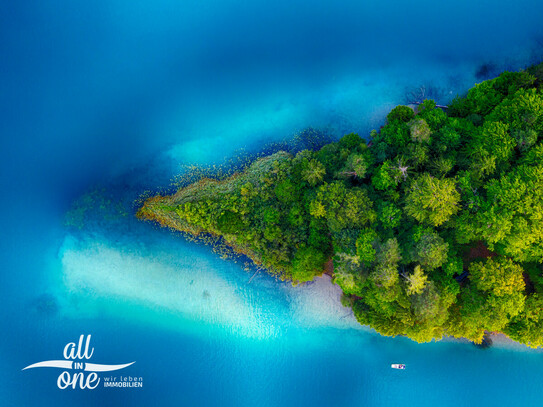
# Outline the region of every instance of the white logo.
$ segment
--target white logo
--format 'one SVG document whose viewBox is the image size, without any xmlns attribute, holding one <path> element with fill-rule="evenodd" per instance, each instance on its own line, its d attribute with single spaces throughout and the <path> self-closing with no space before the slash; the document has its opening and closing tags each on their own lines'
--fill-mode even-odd
<svg viewBox="0 0 543 407">
<path fill-rule="evenodd" d="M 77 345 L 73 342 L 68 343 L 64 349 L 63 355 L 65 360 L 51 360 L 40 362 L 28 366 L 21 370 L 42 367 L 48 367 L 75 370 L 79 371 L 72 374 L 68 371 L 61 372 L 57 380 L 57 385 L 60 389 L 73 388 L 79 387 L 81 389 L 95 389 L 99 384 L 101 380 L 96 372 L 106 372 L 118 370 L 125 368 L 135 363 L 135 361 L 131 363 L 112 365 L 88 363 L 84 360 L 90 360 L 94 352 L 94 348 L 90 348 L 91 335 L 87 335 L 86 340 L 84 335 L 81 335 Z"/>
</svg>

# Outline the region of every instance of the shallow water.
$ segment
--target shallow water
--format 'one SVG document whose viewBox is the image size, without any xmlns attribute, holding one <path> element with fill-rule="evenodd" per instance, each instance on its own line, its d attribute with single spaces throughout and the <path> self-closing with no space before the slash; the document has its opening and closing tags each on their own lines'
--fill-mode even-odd
<svg viewBox="0 0 543 407">
<path fill-rule="evenodd" d="M 3 149 L 0 178 L 4 198 L 0 204 L 2 325 L 0 340 L 0 404 L 22 406 L 95 405 L 319 405 L 471 405 L 482 401 L 496 405 L 538 405 L 541 353 L 518 346 L 501 345 L 483 352 L 466 343 L 444 342 L 419 345 L 403 338 L 384 338 L 356 324 L 349 310 L 340 306 L 338 290 L 324 278 L 297 288 L 258 271 L 244 259 L 224 260 L 210 248 L 133 218 L 137 200 L 145 190 L 169 189 L 172 181 L 188 164 L 210 165 L 228 162 L 241 152 L 255 153 L 266 144 L 292 139 L 309 127 L 331 139 L 355 130 L 364 136 L 381 125 L 390 107 L 408 101 L 406 94 L 422 85 L 443 104 L 475 83 L 504 69 L 519 69 L 543 57 L 542 3 L 534 1 L 455 2 L 451 3 L 381 1 L 315 2 L 166 1 L 145 2 L 101 1 L 75 3 L 62 1 L 17 3 L 0 5 L 0 108 Z M 48 369 L 20 370 L 33 362 L 62 357 L 63 346 L 83 334 L 91 334 L 97 363 L 137 362 L 125 374 L 143 377 L 143 389 L 58 390 L 55 373 Z M 407 371 L 392 371 L 389 363 L 407 363 Z"/>
</svg>

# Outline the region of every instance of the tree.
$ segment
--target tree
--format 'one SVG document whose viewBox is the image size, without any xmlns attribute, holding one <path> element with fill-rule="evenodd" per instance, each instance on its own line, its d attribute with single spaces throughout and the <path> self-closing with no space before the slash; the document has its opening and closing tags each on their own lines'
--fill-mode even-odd
<svg viewBox="0 0 543 407">
<path fill-rule="evenodd" d="M 372 273 L 373 280 L 378 287 L 385 289 L 390 289 L 394 286 L 398 284 L 399 281 L 397 265 L 390 263 L 392 264 L 378 264 Z M 393 300 L 395 298 L 389 298 L 389 300 Z"/>
<path fill-rule="evenodd" d="M 410 121 L 415 115 L 413 109 L 407 106 L 400 106 L 402 105 L 394 107 L 391 111 L 387 116 L 387 122 L 392 123 L 390 122 L 397 121 L 405 123 Z"/>
<path fill-rule="evenodd" d="M 322 201 L 318 200 L 313 200 L 310 204 L 309 211 L 312 216 L 316 218 L 324 218 L 326 215 L 326 209 Z"/>
<path fill-rule="evenodd" d="M 436 108 L 436 103 L 432 100 L 425 100 L 418 108 L 419 112 L 417 117 L 425 120 L 431 130 L 434 131 L 440 129 L 447 121 L 447 116 L 441 108 Z"/>
<path fill-rule="evenodd" d="M 356 253 L 361 262 L 368 265 L 375 261 L 376 251 L 373 246 L 377 238 L 377 233 L 372 229 L 366 228 L 361 231 L 359 236 L 356 242 Z"/>
<path fill-rule="evenodd" d="M 382 128 L 379 136 L 388 146 L 391 151 L 399 151 L 405 147 L 408 143 L 410 141 L 409 126 L 405 123 L 398 121 L 392 121 L 386 125 Z"/>
<path fill-rule="evenodd" d="M 295 184 L 288 178 L 278 183 L 274 190 L 276 196 L 279 201 L 283 203 L 288 203 L 293 202 L 298 200 L 298 193 L 299 191 Z"/>
<path fill-rule="evenodd" d="M 428 142 L 430 139 L 431 130 L 427 123 L 424 119 L 415 117 L 417 118 L 412 119 L 408 124 L 410 131 L 411 139 L 414 141 L 419 143 Z"/>
<path fill-rule="evenodd" d="M 470 274 L 469 278 L 479 290 L 489 292 L 499 297 L 510 295 L 516 292 L 522 292 L 525 287 L 523 276 L 523 271 L 522 267 L 515 263 L 510 259 L 504 258 L 500 258 L 496 260 L 489 258 L 484 262 L 472 262 L 469 267 Z"/>
<path fill-rule="evenodd" d="M 418 265 L 414 267 L 414 272 L 411 274 L 401 274 L 407 280 L 407 286 L 406 290 L 407 294 L 411 295 L 416 294 L 421 294 L 425 288 L 428 278 L 424 273 L 423 269 Z"/>
<path fill-rule="evenodd" d="M 455 162 L 451 157 L 445 157 L 441 156 L 432 161 L 430 165 L 431 169 L 432 169 L 434 174 L 435 174 L 439 177 L 444 176 L 448 173 L 451 172 L 454 166 Z"/>
<path fill-rule="evenodd" d="M 326 173 L 326 170 L 324 165 L 315 159 L 312 159 L 306 162 L 305 167 L 302 172 L 302 178 L 312 186 L 314 186 L 322 182 Z"/>
<path fill-rule="evenodd" d="M 514 138 L 517 144 L 517 148 L 522 152 L 529 150 L 533 146 L 534 146 L 538 139 L 538 135 L 536 131 L 532 129 L 525 129 L 527 130 L 519 129 L 513 129 L 511 133 L 512 137 Z"/>
<path fill-rule="evenodd" d="M 526 89 L 522 88 L 508 97 L 488 116 L 488 120 L 495 121 L 500 121 L 504 123 L 508 123 L 511 129 L 534 129 L 539 135 L 543 130 L 543 96 L 535 89 Z"/>
<path fill-rule="evenodd" d="M 423 234 L 413 248 L 413 260 L 423 266 L 426 270 L 430 271 L 442 266 L 446 262 L 449 246 L 436 232 L 432 231 Z"/>
<path fill-rule="evenodd" d="M 340 174 L 345 176 L 358 178 L 361 179 L 365 177 L 368 167 L 369 166 L 365 157 L 363 154 L 355 154 L 350 154 L 346 161 L 346 165 L 340 173 Z"/>
<path fill-rule="evenodd" d="M 407 146 L 406 151 L 406 156 L 408 160 L 412 167 L 419 168 L 426 164 L 429 159 L 429 149 L 426 144 L 416 143 L 412 143 Z"/>
<path fill-rule="evenodd" d="M 459 133 L 454 129 L 448 125 L 447 125 L 438 130 L 432 139 L 432 148 L 437 154 L 442 154 L 456 150 L 460 144 L 461 137 Z"/>
<path fill-rule="evenodd" d="M 314 248 L 324 253 L 329 253 L 331 246 L 331 240 L 328 228 L 327 223 L 324 219 L 320 218 L 311 218 L 309 224 L 309 236 L 308 240 L 309 246 Z M 304 240 L 303 238 L 299 240 Z"/>
<path fill-rule="evenodd" d="M 307 247 L 305 248 L 301 248 L 296 251 L 293 262 L 292 277 L 293 281 L 304 282 L 309 281 L 313 279 L 315 275 L 322 273 L 324 267 L 325 257 L 323 253 L 311 247 Z"/>
<path fill-rule="evenodd" d="M 226 210 L 218 217 L 217 224 L 218 229 L 223 233 L 228 234 L 238 233 L 246 228 L 246 227 L 241 217 L 238 213 L 233 212 L 229 210 Z"/>
<path fill-rule="evenodd" d="M 397 238 L 392 238 L 387 240 L 384 244 L 379 245 L 376 256 L 377 263 L 382 264 L 391 264 L 396 265 L 402 258 L 399 244 Z"/>
<path fill-rule="evenodd" d="M 367 273 L 360 266 L 360 259 L 356 256 L 341 252 L 334 255 L 334 282 L 340 286 L 345 294 L 352 295 L 361 295 L 361 288 L 367 275 Z"/>
<path fill-rule="evenodd" d="M 512 257 L 517 261 L 543 261 L 543 247 L 541 243 L 543 239 L 543 166 L 537 157 L 536 161 L 538 165 L 521 165 L 497 179 L 492 180 L 485 186 L 486 192 L 486 199 L 481 203 L 482 208 L 477 212 L 476 216 L 464 219 L 458 223 L 460 236 L 473 236 L 485 241 L 491 249 L 495 248 L 504 254 Z M 531 160 L 529 154 L 526 159 Z"/>
<path fill-rule="evenodd" d="M 456 274 L 462 274 L 463 270 L 463 263 L 462 259 L 458 256 L 449 254 L 447 257 L 447 261 L 446 262 L 442 267 L 443 271 L 447 274 L 446 275 L 451 277 L 455 275 Z"/>
<path fill-rule="evenodd" d="M 493 84 L 496 80 L 489 80 L 476 85 L 469 91 L 466 100 L 468 104 L 466 111 L 483 115 L 486 115 L 494 109 L 504 99 L 504 95 L 495 89 Z"/>
<path fill-rule="evenodd" d="M 498 121 L 492 122 L 487 121 L 475 135 L 474 141 L 470 144 L 468 154 L 480 159 L 485 158 L 490 159 L 498 165 L 502 165 L 509 162 L 512 156 L 514 148 L 518 142 L 509 134 L 509 125 Z"/>
<path fill-rule="evenodd" d="M 516 93 L 519 89 L 532 87 L 534 83 L 536 78 L 529 73 L 525 71 L 517 72 L 508 72 L 506 71 L 493 81 L 493 88 L 504 95 L 508 95 Z"/>
<path fill-rule="evenodd" d="M 363 226 L 374 221 L 376 216 L 375 212 L 372 208 L 373 204 L 367 195 L 366 191 L 360 188 L 347 188 L 343 182 L 336 181 L 331 183 L 320 186 L 315 197 L 310 204 L 310 213 L 316 217 L 325 217 L 332 232 L 336 232 L 349 226 Z"/>
<path fill-rule="evenodd" d="M 439 338 L 444 333 L 444 326 L 449 316 L 449 307 L 455 301 L 456 296 L 446 294 L 434 281 L 428 280 L 420 293 L 410 296 L 411 308 L 417 320 L 417 325 L 424 325 L 433 330 L 432 335 L 427 341 L 435 337 Z"/>
<path fill-rule="evenodd" d="M 394 177 L 393 174 L 394 167 L 391 161 L 387 161 L 377 168 L 372 177 L 371 180 L 374 187 L 379 190 L 386 190 L 395 188 L 399 182 L 399 178 Z"/>
<path fill-rule="evenodd" d="M 363 139 L 357 134 L 355 133 L 351 133 L 346 135 L 345 135 L 340 139 L 338 143 L 341 148 L 345 148 L 351 151 L 358 149 L 362 144 L 365 144 Z"/>
<path fill-rule="evenodd" d="M 339 143 L 331 143 L 322 147 L 316 154 L 316 158 L 319 162 L 323 164 L 326 170 L 326 174 L 330 176 L 334 174 L 344 166 L 344 160 L 340 156 L 340 148 Z"/>
<path fill-rule="evenodd" d="M 471 284 L 462 290 L 456 314 L 449 323 L 448 332 L 454 335 L 466 337 L 478 343 L 482 340 L 485 331 L 503 331 L 514 318 L 523 312 L 525 304 L 524 285 L 521 267 L 515 264 L 509 259 L 501 258 L 496 260 L 488 258 L 485 262 L 474 262 L 469 267 Z"/>
<path fill-rule="evenodd" d="M 393 238 L 388 240 L 379 246 L 376 255 L 376 265 L 371 274 L 372 279 L 375 285 L 380 288 L 392 290 L 394 287 L 399 288 L 398 284 L 399 282 L 398 263 L 401 259 L 400 248 L 397 239 Z M 389 301 L 393 300 L 399 292 L 397 290 L 393 291 L 390 291 L 387 296 Z M 381 289 L 381 299 L 386 294 Z"/>
<path fill-rule="evenodd" d="M 539 294 L 536 293 L 526 298 L 524 310 L 512 319 L 505 330 L 505 333 L 514 340 L 518 341 L 534 348 L 543 346 L 543 297 Z"/>
<path fill-rule="evenodd" d="M 392 229 L 396 228 L 400 225 L 402 218 L 402 213 L 401 209 L 394 204 L 389 202 L 382 202 L 379 208 L 378 217 L 381 224 L 384 229 Z"/>
<path fill-rule="evenodd" d="M 450 217 L 458 212 L 458 203 L 461 195 L 456 191 L 454 180 L 448 178 L 438 179 L 433 177 L 427 173 L 424 173 L 412 183 L 405 200 L 406 204 L 405 207 L 406 213 L 420 222 L 428 223 L 434 226 L 438 226 L 447 221 Z"/>
</svg>

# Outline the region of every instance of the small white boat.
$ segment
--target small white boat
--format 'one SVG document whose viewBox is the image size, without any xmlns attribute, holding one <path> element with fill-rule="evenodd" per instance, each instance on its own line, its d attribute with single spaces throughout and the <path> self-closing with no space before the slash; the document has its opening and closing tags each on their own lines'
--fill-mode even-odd
<svg viewBox="0 0 543 407">
<path fill-rule="evenodd" d="M 406 365 L 404 364 L 391 364 L 391 368 L 395 369 L 399 369 L 403 370 L 406 369 Z"/>
</svg>

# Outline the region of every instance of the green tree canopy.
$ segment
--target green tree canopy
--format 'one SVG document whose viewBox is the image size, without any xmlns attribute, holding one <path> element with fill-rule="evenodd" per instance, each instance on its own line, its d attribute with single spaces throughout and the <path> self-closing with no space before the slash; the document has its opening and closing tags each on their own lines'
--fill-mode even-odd
<svg viewBox="0 0 543 407">
<path fill-rule="evenodd" d="M 428 278 L 424 273 L 423 269 L 418 264 L 414 269 L 413 274 L 403 274 L 407 282 L 407 286 L 406 290 L 407 294 L 411 295 L 416 294 L 421 294 L 425 288 Z"/>
<path fill-rule="evenodd" d="M 455 181 L 449 178 L 438 179 L 425 172 L 412 183 L 407 195 L 405 209 L 406 213 L 420 222 L 428 223 L 434 226 L 438 226 L 447 221 L 450 217 L 458 212 L 460 195 L 456 190 Z"/>
<path fill-rule="evenodd" d="M 384 335 L 404 335 L 416 341 L 428 341 L 450 335 L 480 342 L 486 331 L 498 331 L 531 346 L 543 346 L 543 105 L 543 64 L 523 72 L 505 72 L 497 78 L 477 84 L 463 97 L 458 97 L 445 109 L 437 107 L 434 101 L 426 100 L 414 110 L 403 105 L 391 110 L 383 127 L 371 132 L 367 142 L 357 134 L 351 133 L 314 151 L 302 150 L 293 155 L 283 151 L 255 160 L 243 170 L 224 178 L 220 173 L 182 188 L 173 195 L 150 197 L 138 212 L 139 216 L 196 236 L 199 241 L 209 242 L 222 254 L 225 244 L 244 254 L 279 278 L 299 283 L 309 281 L 326 269 L 343 291 L 343 304 L 352 304 L 354 314 L 360 323 L 368 324 Z"/>
<path fill-rule="evenodd" d="M 469 267 L 470 275 L 470 279 L 479 290 L 490 292 L 496 296 L 501 296 L 510 295 L 516 292 L 522 292 L 525 287 L 522 267 L 514 263 L 511 259 L 503 258 L 496 260 L 489 258 L 484 262 L 474 262 Z"/>
</svg>

